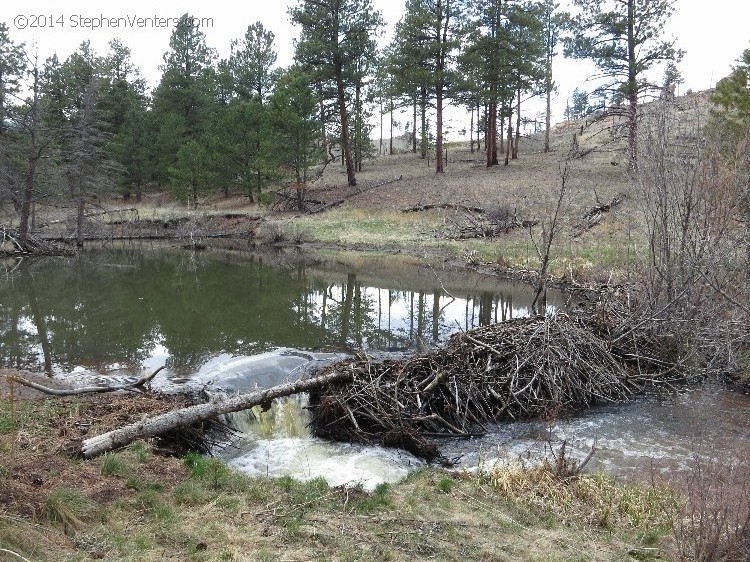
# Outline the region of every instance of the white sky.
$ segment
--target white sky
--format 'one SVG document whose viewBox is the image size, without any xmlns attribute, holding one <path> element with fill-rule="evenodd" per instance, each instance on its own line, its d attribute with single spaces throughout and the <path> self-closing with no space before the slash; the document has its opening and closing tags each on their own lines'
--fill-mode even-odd
<svg viewBox="0 0 750 562">
<path fill-rule="evenodd" d="M 92 29 L 74 26 L 81 16 L 92 18 L 105 17 L 177 18 L 187 11 L 198 18 L 212 18 L 213 26 L 203 28 L 209 45 L 217 50 L 220 57 L 227 57 L 231 40 L 243 36 L 247 26 L 258 20 L 275 33 L 280 65 L 285 66 L 291 63 L 293 52 L 292 42 L 298 31 L 288 22 L 287 9 L 295 0 L 252 0 L 230 3 L 224 0 L 209 3 L 204 0 L 163 0 L 157 3 L 137 0 L 107 4 L 100 1 L 82 0 L 30 0 L 22 4 L 6 1 L 0 6 L 0 20 L 7 24 L 13 41 L 37 45 L 41 60 L 55 52 L 62 61 L 85 39 L 90 39 L 96 53 L 105 54 L 109 40 L 119 38 L 131 49 L 134 61 L 152 87 L 157 82 L 160 74 L 158 68 L 167 49 L 171 28 L 149 28 Z M 675 0 L 677 12 L 666 30 L 667 34 L 678 37 L 678 46 L 687 52 L 679 67 L 685 79 L 682 91 L 690 88 L 696 91 L 707 89 L 728 73 L 732 64 L 746 48 L 750 48 L 750 0 L 713 0 L 710 4 L 703 0 Z M 574 88 L 590 89 L 585 80 L 594 68 L 584 61 L 566 61 L 561 59 L 553 69 L 560 89 L 555 105 L 555 118 L 561 119 L 566 100 Z M 372 0 L 391 26 L 402 16 L 404 0 Z M 452 123 L 456 127 L 466 126 L 457 111 Z M 38 28 L 30 28 L 35 20 Z M 28 27 L 19 29 L 25 21 Z"/>
</svg>

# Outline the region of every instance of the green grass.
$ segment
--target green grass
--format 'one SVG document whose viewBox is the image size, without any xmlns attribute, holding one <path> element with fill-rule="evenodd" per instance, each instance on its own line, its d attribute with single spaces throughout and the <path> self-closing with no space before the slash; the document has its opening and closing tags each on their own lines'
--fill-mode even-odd
<svg viewBox="0 0 750 562">
<path fill-rule="evenodd" d="M 83 519 L 91 516 L 92 512 L 93 504 L 85 495 L 78 491 L 66 488 L 59 488 L 50 493 L 45 503 L 46 515 L 49 521 L 62 524 L 65 530 L 66 534 L 72 530 L 82 528 L 84 524 Z"/>
</svg>

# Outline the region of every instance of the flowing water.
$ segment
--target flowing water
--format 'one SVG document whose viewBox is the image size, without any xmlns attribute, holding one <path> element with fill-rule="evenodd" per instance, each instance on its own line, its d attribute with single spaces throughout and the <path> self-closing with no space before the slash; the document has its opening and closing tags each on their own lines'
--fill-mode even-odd
<svg viewBox="0 0 750 562">
<path fill-rule="evenodd" d="M 0 366 L 39 369 L 53 376 L 88 384 L 127 378 L 166 364 L 166 370 L 156 380 L 166 388 L 201 387 L 216 392 L 238 392 L 273 386 L 361 347 L 374 352 L 403 353 L 438 344 L 457 331 L 528 314 L 532 289 L 474 276 L 366 260 L 354 266 L 312 264 L 280 257 L 272 259 L 225 253 L 194 254 L 178 250 L 139 247 L 86 253 L 76 258 L 54 258 L 22 263 L 0 282 Z M 630 404 L 606 406 L 551 425 L 539 422 L 500 424 L 480 439 L 441 442 L 443 452 L 468 468 L 491 464 L 498 459 L 537 458 L 550 444 L 567 439 L 574 455 L 583 456 L 594 442 L 598 449 L 592 466 L 643 479 L 653 470 L 670 471 L 684 467 L 694 454 L 742 458 L 750 457 L 750 398 L 719 386 L 709 385 L 689 392 L 653 393 Z M 231 421 L 244 435 L 237 447 L 220 452 L 231 463 L 250 474 L 290 474 L 304 479 L 323 475 L 333 484 L 358 482 L 370 489 L 380 481 L 394 481 L 424 463 L 405 452 L 322 441 L 309 436 L 303 396 L 276 404 L 268 413 L 257 410 L 234 415 Z M 549 295 L 548 310 L 564 305 L 562 295 Z"/>
</svg>

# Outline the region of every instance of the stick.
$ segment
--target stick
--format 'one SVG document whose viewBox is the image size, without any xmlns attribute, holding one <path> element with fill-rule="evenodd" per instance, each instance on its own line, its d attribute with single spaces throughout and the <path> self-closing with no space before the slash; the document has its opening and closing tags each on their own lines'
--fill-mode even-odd
<svg viewBox="0 0 750 562">
<path fill-rule="evenodd" d="M 121 390 L 131 390 L 141 387 L 151 380 L 162 370 L 167 366 L 162 366 L 149 375 L 143 377 L 134 382 L 113 386 L 106 386 L 84 387 L 72 389 L 55 389 L 41 385 L 14 375 L 7 376 L 8 380 L 12 381 L 37 390 L 47 394 L 58 396 L 66 396 L 90 393 L 99 393 L 116 391 Z"/>
<path fill-rule="evenodd" d="M 480 207 L 463 205 L 464 204 L 458 204 L 445 203 L 441 204 L 432 204 L 416 205 L 411 207 L 405 208 L 401 210 L 402 213 L 417 212 L 435 209 L 443 209 L 462 210 L 467 212 L 484 213 L 485 209 Z"/>
</svg>

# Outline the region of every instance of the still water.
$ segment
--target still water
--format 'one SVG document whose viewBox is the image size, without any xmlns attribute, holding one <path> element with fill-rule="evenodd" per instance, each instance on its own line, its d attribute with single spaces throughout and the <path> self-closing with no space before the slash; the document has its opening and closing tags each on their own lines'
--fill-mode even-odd
<svg viewBox="0 0 750 562">
<path fill-rule="evenodd" d="M 377 263 L 363 263 L 356 268 L 316 266 L 297 261 L 244 256 L 228 253 L 191 253 L 181 250 L 139 249 L 87 252 L 76 258 L 50 258 L 22 264 L 0 281 L 0 366 L 39 369 L 58 376 L 94 374 L 131 375 L 167 364 L 166 377 L 175 382 L 183 382 L 215 372 L 223 363 L 283 348 L 325 352 L 344 352 L 363 347 L 371 351 L 406 351 L 439 343 L 455 332 L 528 313 L 532 289 L 475 277 L 411 268 L 390 274 Z M 563 303 L 560 296 L 550 295 L 549 308 Z"/>
<path fill-rule="evenodd" d="M 167 368 L 157 379 L 163 387 L 200 386 L 219 392 L 239 392 L 275 385 L 361 347 L 373 352 L 404 353 L 438 344 L 455 332 L 529 313 L 531 289 L 484 278 L 369 259 L 358 260 L 357 266 L 221 253 L 192 253 L 174 249 L 141 247 L 85 253 L 75 258 L 52 258 L 21 263 L 7 262 L 0 283 L 0 366 L 36 369 L 83 385 L 130 377 L 166 364 Z M 630 404 L 605 406 L 566 421 L 500 424 L 480 439 L 441 442 L 442 451 L 468 468 L 486 466 L 503 459 L 533 459 L 545 454 L 549 445 L 566 439 L 580 457 L 595 443 L 594 467 L 644 480 L 651 471 L 682 470 L 695 454 L 733 459 L 750 458 L 750 397 L 710 384 L 690 392 L 654 393 Z M 300 478 L 324 477 L 333 485 L 358 482 L 368 489 L 383 481 L 395 481 L 424 463 L 405 452 L 321 441 L 310 437 L 303 396 L 275 404 L 271 411 L 234 414 L 231 421 L 244 435 L 236 447 L 217 452 L 241 470 L 251 474 L 290 474 Z M 549 295 L 548 310 L 565 305 L 562 295 Z"/>
</svg>

